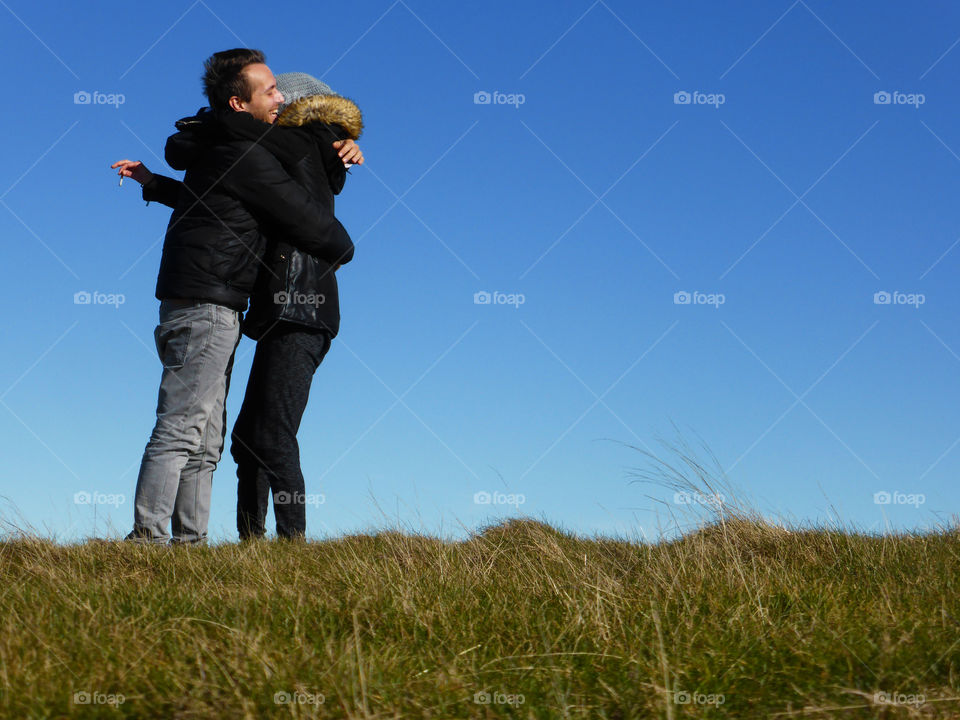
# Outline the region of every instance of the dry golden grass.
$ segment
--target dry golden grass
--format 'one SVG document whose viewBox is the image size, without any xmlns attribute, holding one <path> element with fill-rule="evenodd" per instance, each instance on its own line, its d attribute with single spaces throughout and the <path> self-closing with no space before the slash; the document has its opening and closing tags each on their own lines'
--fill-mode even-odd
<svg viewBox="0 0 960 720">
<path fill-rule="evenodd" d="M 960 657 L 960 539 L 955 531 L 882 538 L 831 530 L 789 531 L 734 514 L 676 540 L 654 544 L 577 537 L 536 521 L 516 520 L 487 528 L 461 543 L 393 531 L 299 544 L 273 541 L 203 547 L 148 547 L 102 541 L 67 546 L 28 538 L 0 543 L 0 712 L 6 717 L 227 717 L 472 718 L 793 717 L 960 717 L 957 688 Z"/>
<path fill-rule="evenodd" d="M 448 541 L 396 530 L 301 543 L 274 541 L 194 547 L 155 547 L 99 541 L 68 545 L 18 535 L 0 542 L 0 716 L 22 718 L 86 717 L 175 718 L 678 718 L 960 718 L 960 534 L 953 526 L 925 534 L 869 535 L 842 528 L 785 528 L 771 524 L 739 501 L 716 467 L 709 468 L 683 442 L 666 446 L 677 458 L 669 463 L 644 452 L 653 463 L 635 477 L 672 490 L 725 501 L 705 506 L 710 518 L 692 531 L 660 542 L 580 537 L 535 520 L 512 520 L 480 529 L 465 541 Z"/>
</svg>

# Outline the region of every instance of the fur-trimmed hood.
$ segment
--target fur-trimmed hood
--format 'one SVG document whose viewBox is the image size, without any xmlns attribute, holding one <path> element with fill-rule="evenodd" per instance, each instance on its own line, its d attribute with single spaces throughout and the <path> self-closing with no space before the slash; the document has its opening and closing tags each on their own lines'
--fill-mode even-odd
<svg viewBox="0 0 960 720">
<path fill-rule="evenodd" d="M 361 134 L 363 129 L 362 113 L 353 101 L 338 95 L 314 95 L 298 99 L 285 108 L 278 118 L 277 123 L 282 126 L 301 126 L 318 121 L 327 124 L 336 124 L 343 128 L 353 140 L 357 140 Z"/>
</svg>

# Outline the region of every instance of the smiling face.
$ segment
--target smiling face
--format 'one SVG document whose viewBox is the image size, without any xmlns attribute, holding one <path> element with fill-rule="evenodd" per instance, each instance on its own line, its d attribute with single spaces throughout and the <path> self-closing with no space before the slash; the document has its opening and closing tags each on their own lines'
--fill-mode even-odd
<svg viewBox="0 0 960 720">
<path fill-rule="evenodd" d="M 251 94 L 250 100 L 245 101 L 238 96 L 230 97 L 229 106 L 236 111 L 247 112 L 263 122 L 273 124 L 277 118 L 279 106 L 283 103 L 284 98 L 277 88 L 274 76 L 267 65 L 260 63 L 254 63 L 245 67 L 243 71 Z"/>
</svg>

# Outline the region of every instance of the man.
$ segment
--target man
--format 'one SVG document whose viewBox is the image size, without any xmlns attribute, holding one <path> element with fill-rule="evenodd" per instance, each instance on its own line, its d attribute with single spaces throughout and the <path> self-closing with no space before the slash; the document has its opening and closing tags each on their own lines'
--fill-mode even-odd
<svg viewBox="0 0 960 720">
<path fill-rule="evenodd" d="M 305 488 L 300 463 L 297 433 L 308 398 L 313 376 L 339 330 L 339 295 L 334 265 L 323 258 L 299 251 L 278 235 L 268 234 L 270 244 L 243 326 L 242 332 L 258 342 L 242 408 L 235 424 L 231 451 L 237 464 L 238 482 L 237 525 L 241 539 L 262 538 L 269 498 L 272 490 L 278 538 L 303 538 L 305 534 Z M 329 86 L 304 73 L 289 73 L 277 76 L 277 84 L 285 98 L 278 121 L 283 140 L 277 156 L 285 160 L 292 176 L 333 213 L 335 195 L 340 193 L 346 178 L 345 159 L 363 163 L 362 152 L 347 152 L 347 144 L 357 140 L 364 127 L 361 112 L 353 102 L 332 92 Z M 150 173 L 148 178 L 172 191 L 154 196 L 165 204 L 175 206 L 179 190 L 177 181 Z"/>
<path fill-rule="evenodd" d="M 168 541 L 167 524 L 171 523 L 174 543 L 201 542 L 206 538 L 213 470 L 220 461 L 225 433 L 225 403 L 234 354 L 240 335 L 240 318 L 254 285 L 266 241 L 259 226 L 267 223 L 296 247 L 338 265 L 351 259 L 354 248 L 347 233 L 333 215 L 295 182 L 269 149 L 270 132 L 283 98 L 261 52 L 239 48 L 214 54 L 205 63 L 204 87 L 211 109 L 177 123 L 180 131 L 168 140 L 166 154 L 171 167 L 187 171 L 165 238 L 156 292 L 161 305 L 155 340 L 163 367 L 155 426 L 144 453 L 136 489 L 134 527 L 127 539 L 162 543 Z M 155 178 L 145 178 L 144 199 L 152 200 L 172 189 Z M 115 164 L 122 176 L 142 177 L 146 168 L 125 161 Z"/>
</svg>

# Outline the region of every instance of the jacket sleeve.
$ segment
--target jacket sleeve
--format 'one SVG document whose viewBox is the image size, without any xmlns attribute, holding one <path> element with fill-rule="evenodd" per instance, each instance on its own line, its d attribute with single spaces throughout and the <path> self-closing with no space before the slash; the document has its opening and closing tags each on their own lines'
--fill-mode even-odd
<svg viewBox="0 0 960 720">
<path fill-rule="evenodd" d="M 348 139 L 351 135 L 338 124 L 328 124 L 317 121 L 309 123 L 303 127 L 309 132 L 311 132 L 326 174 L 322 181 L 328 184 L 333 194 L 338 195 L 343 189 L 347 176 L 347 172 L 337 151 L 333 146 L 333 142 Z"/>
<path fill-rule="evenodd" d="M 142 197 L 146 202 L 157 201 L 175 210 L 182 185 L 181 181 L 162 175 L 154 174 L 150 181 L 144 184 L 142 188 Z"/>
<path fill-rule="evenodd" d="M 239 150 L 239 155 L 224 179 L 224 183 L 259 220 L 266 223 L 285 241 L 299 249 L 333 264 L 349 262 L 353 255 L 353 244 L 346 230 L 333 214 L 328 211 L 302 186 L 297 183 L 270 152 L 261 146 L 253 144 Z"/>
</svg>

